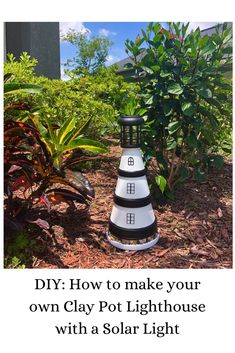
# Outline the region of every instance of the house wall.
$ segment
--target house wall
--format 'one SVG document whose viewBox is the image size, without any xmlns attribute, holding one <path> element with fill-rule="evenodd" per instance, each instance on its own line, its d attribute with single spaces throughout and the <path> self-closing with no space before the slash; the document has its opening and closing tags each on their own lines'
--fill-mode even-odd
<svg viewBox="0 0 235 353">
<path fill-rule="evenodd" d="M 49 78 L 60 79 L 60 51 L 59 42 L 60 44 L 59 35 L 59 23 L 55 22 L 7 22 L 5 25 L 5 54 L 9 53 L 13 53 L 17 60 L 23 51 L 25 51 L 32 57 L 36 58 L 38 61 L 35 71 L 36 75 L 43 75 Z"/>
</svg>

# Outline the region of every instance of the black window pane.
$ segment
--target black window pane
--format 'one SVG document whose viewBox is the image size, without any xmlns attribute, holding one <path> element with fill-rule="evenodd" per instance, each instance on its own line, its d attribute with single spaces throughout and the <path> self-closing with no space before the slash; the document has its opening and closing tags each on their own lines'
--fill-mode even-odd
<svg viewBox="0 0 235 353">
<path fill-rule="evenodd" d="M 135 184 L 133 183 L 127 183 L 127 194 L 135 194 Z"/>
<path fill-rule="evenodd" d="M 127 213 L 126 218 L 126 223 L 129 224 L 135 224 L 135 214 L 133 213 Z"/>
</svg>

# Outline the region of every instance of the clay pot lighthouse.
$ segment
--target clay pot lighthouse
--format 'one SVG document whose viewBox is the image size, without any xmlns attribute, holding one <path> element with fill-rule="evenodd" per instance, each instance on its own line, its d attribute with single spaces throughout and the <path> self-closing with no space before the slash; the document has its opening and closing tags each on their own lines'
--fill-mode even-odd
<svg viewBox="0 0 235 353">
<path fill-rule="evenodd" d="M 109 229 L 107 235 L 109 242 L 116 247 L 125 250 L 141 250 L 146 249 L 156 244 L 159 238 L 157 231 L 157 224 L 151 203 L 151 199 L 146 177 L 146 172 L 143 161 L 140 147 L 141 143 L 141 127 L 144 123 L 143 117 L 135 116 L 121 116 L 119 120 L 121 127 L 121 145 L 123 151 L 118 172 L 118 178 L 114 198 L 114 203 L 109 223 Z"/>
</svg>

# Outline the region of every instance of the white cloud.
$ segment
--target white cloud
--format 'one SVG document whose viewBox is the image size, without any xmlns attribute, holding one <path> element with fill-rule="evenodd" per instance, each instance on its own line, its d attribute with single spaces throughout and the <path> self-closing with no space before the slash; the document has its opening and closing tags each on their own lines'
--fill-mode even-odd
<svg viewBox="0 0 235 353">
<path fill-rule="evenodd" d="M 114 36 L 118 33 L 110 31 L 104 28 L 103 28 L 99 30 L 99 35 L 107 37 L 110 36 Z"/>
<path fill-rule="evenodd" d="M 112 55 L 108 55 L 107 59 L 106 60 L 107 65 L 111 65 L 121 60 L 120 59 L 120 58 L 117 57 Z"/>
<path fill-rule="evenodd" d="M 61 35 L 65 35 L 70 29 L 73 29 L 77 31 L 82 33 L 86 33 L 90 34 L 92 32 L 89 29 L 84 26 L 83 22 L 60 22 L 60 33 Z"/>
<path fill-rule="evenodd" d="M 187 32 L 189 33 L 190 32 L 193 30 L 196 30 L 199 26 L 200 30 L 201 30 L 209 28 L 214 26 L 218 24 L 218 22 L 190 22 Z"/>
</svg>

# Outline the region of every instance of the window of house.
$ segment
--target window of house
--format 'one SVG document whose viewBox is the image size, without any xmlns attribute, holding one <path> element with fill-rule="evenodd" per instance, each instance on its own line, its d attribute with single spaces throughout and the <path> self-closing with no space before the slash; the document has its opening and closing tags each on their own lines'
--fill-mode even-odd
<svg viewBox="0 0 235 353">
<path fill-rule="evenodd" d="M 133 166 L 134 164 L 134 158 L 133 157 L 129 157 L 128 160 L 128 164 L 129 166 Z"/>
<path fill-rule="evenodd" d="M 127 194 L 135 194 L 135 183 L 127 183 Z"/>
<path fill-rule="evenodd" d="M 129 224 L 135 224 L 135 214 L 133 213 L 127 213 L 126 218 L 126 223 Z"/>
</svg>

